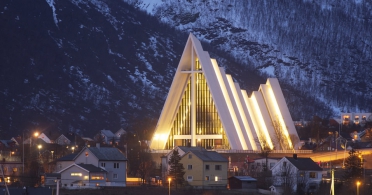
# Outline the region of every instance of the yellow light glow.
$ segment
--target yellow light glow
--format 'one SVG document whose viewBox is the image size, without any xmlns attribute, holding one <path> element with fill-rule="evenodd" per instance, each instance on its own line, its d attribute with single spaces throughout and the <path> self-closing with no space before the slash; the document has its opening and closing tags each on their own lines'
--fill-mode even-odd
<svg viewBox="0 0 372 195">
<path fill-rule="evenodd" d="M 34 134 L 34 137 L 38 137 L 39 135 L 38 131 L 37 133 L 36 131 Z"/>
<path fill-rule="evenodd" d="M 245 115 L 243 110 L 242 109 L 241 105 L 240 100 L 236 91 L 235 85 L 232 79 L 231 75 L 227 75 L 227 77 L 228 83 L 232 92 L 235 103 L 236 102 L 238 109 L 239 114 L 244 118 L 245 118 Z M 243 135 L 242 130 L 238 122 L 238 119 L 236 114 L 234 117 L 234 124 L 236 121 L 236 127 L 240 127 L 237 130 L 237 132 L 244 150 L 248 150 L 247 144 L 245 140 Z M 232 104 L 231 102 L 231 107 L 233 107 Z"/>
<path fill-rule="evenodd" d="M 212 65 L 214 70 L 216 73 L 218 82 L 220 87 L 221 87 L 223 96 L 227 104 L 228 110 L 232 119 L 236 130 L 239 135 L 238 137 L 239 137 L 240 144 L 246 151 L 247 147 L 247 146 L 243 136 L 234 111 L 233 112 L 233 107 L 227 91 L 227 88 L 224 82 L 220 71 L 218 66 L 212 61 Z"/>
<path fill-rule="evenodd" d="M 276 116 L 278 117 L 279 121 L 278 121 L 285 136 L 287 140 L 288 145 L 290 149 L 293 149 L 293 146 L 289 136 L 288 130 L 283 119 L 283 117 L 281 113 L 277 102 L 273 91 L 271 86 L 268 86 L 269 98 L 272 103 L 270 104 L 273 106 Z"/>
<path fill-rule="evenodd" d="M 270 148 L 273 149 L 274 147 L 271 139 L 269 134 L 265 123 L 260 109 L 258 105 L 258 103 L 254 95 L 252 94 L 251 98 L 253 106 L 253 109 L 256 114 L 256 119 L 257 119 L 259 124 L 257 124 L 260 128 L 258 129 L 261 129 L 260 134 L 263 133 L 265 138 L 266 138 L 267 143 L 268 143 Z M 260 136 L 259 134 L 258 136 Z M 261 146 L 262 148 L 262 145 Z"/>
</svg>

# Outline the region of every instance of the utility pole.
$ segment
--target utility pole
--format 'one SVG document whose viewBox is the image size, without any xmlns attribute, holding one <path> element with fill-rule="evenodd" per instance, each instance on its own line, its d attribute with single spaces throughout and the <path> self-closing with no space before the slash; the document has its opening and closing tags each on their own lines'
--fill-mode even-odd
<svg viewBox="0 0 372 195">
<path fill-rule="evenodd" d="M 334 169 L 331 169 L 331 195 L 335 195 L 334 190 Z"/>
</svg>

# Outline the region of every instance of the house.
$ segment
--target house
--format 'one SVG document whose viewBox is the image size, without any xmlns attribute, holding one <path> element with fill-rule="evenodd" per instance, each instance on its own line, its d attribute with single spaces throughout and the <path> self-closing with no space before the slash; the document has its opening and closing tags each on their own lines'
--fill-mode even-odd
<svg viewBox="0 0 372 195">
<path fill-rule="evenodd" d="M 76 136 L 78 136 L 74 133 L 69 132 L 69 133 L 62 134 L 55 139 L 55 143 L 59 144 L 60 145 L 77 145 L 76 142 Z"/>
<path fill-rule="evenodd" d="M 256 182 L 257 184 L 257 179 L 255 179 L 249 176 L 233 176 L 228 178 L 229 189 L 248 189 L 255 190 L 257 187 Z"/>
<path fill-rule="evenodd" d="M 322 179 L 322 168 L 310 158 L 298 158 L 296 153 L 291 157 L 284 157 L 277 163 L 274 166 L 271 170 L 272 171 L 273 179 L 274 186 L 277 186 L 277 189 L 282 191 L 288 189 L 293 192 L 297 190 L 301 190 L 306 193 L 307 192 L 315 192 L 319 187 L 319 185 Z"/>
<path fill-rule="evenodd" d="M 228 164 L 228 160 L 220 154 L 214 151 L 201 150 L 200 147 L 193 147 L 200 150 L 191 150 L 182 155 L 180 163 L 182 163 L 185 169 L 185 173 L 184 178 L 189 184 L 195 188 L 226 188 L 227 184 Z"/>
<path fill-rule="evenodd" d="M 100 186 L 126 186 L 126 179 L 127 177 L 126 172 L 127 160 L 125 156 L 116 148 L 108 147 L 100 147 L 100 144 L 97 144 L 96 147 L 84 147 L 80 152 L 73 154 L 68 155 L 61 158 L 57 160 L 56 172 L 61 173 L 61 181 L 67 175 L 62 173 L 63 171 L 67 170 L 67 167 L 72 167 L 70 166 L 74 164 L 84 167 L 80 164 L 89 164 L 98 168 L 102 169 L 107 172 L 104 175 L 105 179 L 105 183 L 98 182 Z M 83 182 L 81 185 L 85 184 Z"/>
<path fill-rule="evenodd" d="M 118 140 L 115 135 L 116 134 L 113 134 L 111 130 L 101 130 L 95 137 L 95 139 L 96 141 L 107 145 L 111 145 L 113 144 L 112 141 L 117 142 Z"/>
<path fill-rule="evenodd" d="M 106 186 L 107 171 L 105 169 L 95 166 L 91 164 L 76 164 L 74 163 L 63 169 L 58 172 L 61 176 L 61 187 L 64 188 L 71 189 L 90 188 L 94 188 L 102 186 Z"/>
<path fill-rule="evenodd" d="M 250 173 L 258 173 L 263 171 L 266 164 L 266 158 L 256 158 L 252 164 L 251 162 L 250 169 Z M 267 165 L 267 170 L 271 170 L 277 162 L 279 162 L 281 158 L 269 158 L 271 157 L 267 158 L 267 162 L 268 166 Z"/>
<path fill-rule="evenodd" d="M 127 132 L 122 128 L 120 129 L 116 132 L 115 131 L 115 135 L 118 141 L 119 139 L 120 141 L 120 137 L 123 135 L 127 134 Z"/>
</svg>

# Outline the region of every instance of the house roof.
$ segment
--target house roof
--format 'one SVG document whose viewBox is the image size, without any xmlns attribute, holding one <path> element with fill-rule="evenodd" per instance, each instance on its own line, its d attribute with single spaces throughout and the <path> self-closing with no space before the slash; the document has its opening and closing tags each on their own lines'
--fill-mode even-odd
<svg viewBox="0 0 372 195">
<path fill-rule="evenodd" d="M 214 151 L 198 150 L 194 150 L 186 153 L 184 154 L 186 155 L 190 153 L 194 154 L 196 156 L 203 161 L 208 162 L 228 162 L 228 159 L 227 159 L 220 154 Z"/>
<path fill-rule="evenodd" d="M 310 158 L 302 158 L 296 157 L 298 158 L 288 157 L 282 157 L 285 158 L 298 169 L 300 170 L 309 171 L 322 171 L 323 169 L 319 167 L 320 166 L 316 163 Z"/>
<path fill-rule="evenodd" d="M 121 153 L 119 149 L 110 147 L 87 147 L 87 149 L 91 151 L 100 161 L 127 161 L 127 158 Z"/>
<path fill-rule="evenodd" d="M 258 180 L 249 176 L 233 176 L 233 177 L 242 181 L 256 181 Z"/>
<path fill-rule="evenodd" d="M 79 166 L 90 172 L 106 172 L 104 169 L 97 167 L 91 164 L 77 164 L 77 166 Z"/>
<path fill-rule="evenodd" d="M 101 134 L 102 134 L 109 138 L 111 137 L 115 137 L 115 136 L 111 130 L 101 130 Z"/>
<path fill-rule="evenodd" d="M 95 166 L 91 164 L 76 164 L 74 163 L 61 170 L 56 173 L 61 173 L 65 171 L 74 166 L 76 166 L 81 169 L 85 170 L 87 172 L 108 172 L 103 169 Z"/>
</svg>

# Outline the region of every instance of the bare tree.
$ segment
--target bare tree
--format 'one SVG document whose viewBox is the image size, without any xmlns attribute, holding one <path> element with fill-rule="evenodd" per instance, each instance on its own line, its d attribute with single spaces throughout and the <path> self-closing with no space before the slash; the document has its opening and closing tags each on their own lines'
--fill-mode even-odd
<svg viewBox="0 0 372 195">
<path fill-rule="evenodd" d="M 273 172 L 273 178 L 274 184 L 279 185 L 281 185 L 283 190 L 283 194 L 291 194 L 293 193 L 297 183 L 297 174 L 296 169 L 293 165 L 288 163 L 289 162 L 283 161 L 278 171 L 277 172 Z"/>
<path fill-rule="evenodd" d="M 276 117 L 272 120 L 272 124 L 274 131 L 275 135 L 272 136 L 272 140 L 278 144 L 283 150 L 293 149 L 293 148 L 289 142 L 289 141 L 286 134 L 285 132 L 287 131 L 287 127 L 285 127 L 285 130 L 281 124 L 280 119 L 278 115 L 276 115 Z"/>
<path fill-rule="evenodd" d="M 290 134 L 289 137 L 292 143 L 294 149 L 298 149 L 300 148 L 295 148 L 295 146 L 297 146 L 300 142 L 300 141 L 299 137 L 293 134 Z"/>
<path fill-rule="evenodd" d="M 263 167 L 265 172 L 266 171 L 267 171 L 268 158 L 270 154 L 274 149 L 274 148 L 270 146 L 269 141 L 270 140 L 267 140 L 265 136 L 261 133 L 256 139 L 256 143 L 258 143 L 261 147 L 261 152 L 259 153 L 261 157 L 265 158 L 265 165 Z"/>
</svg>

